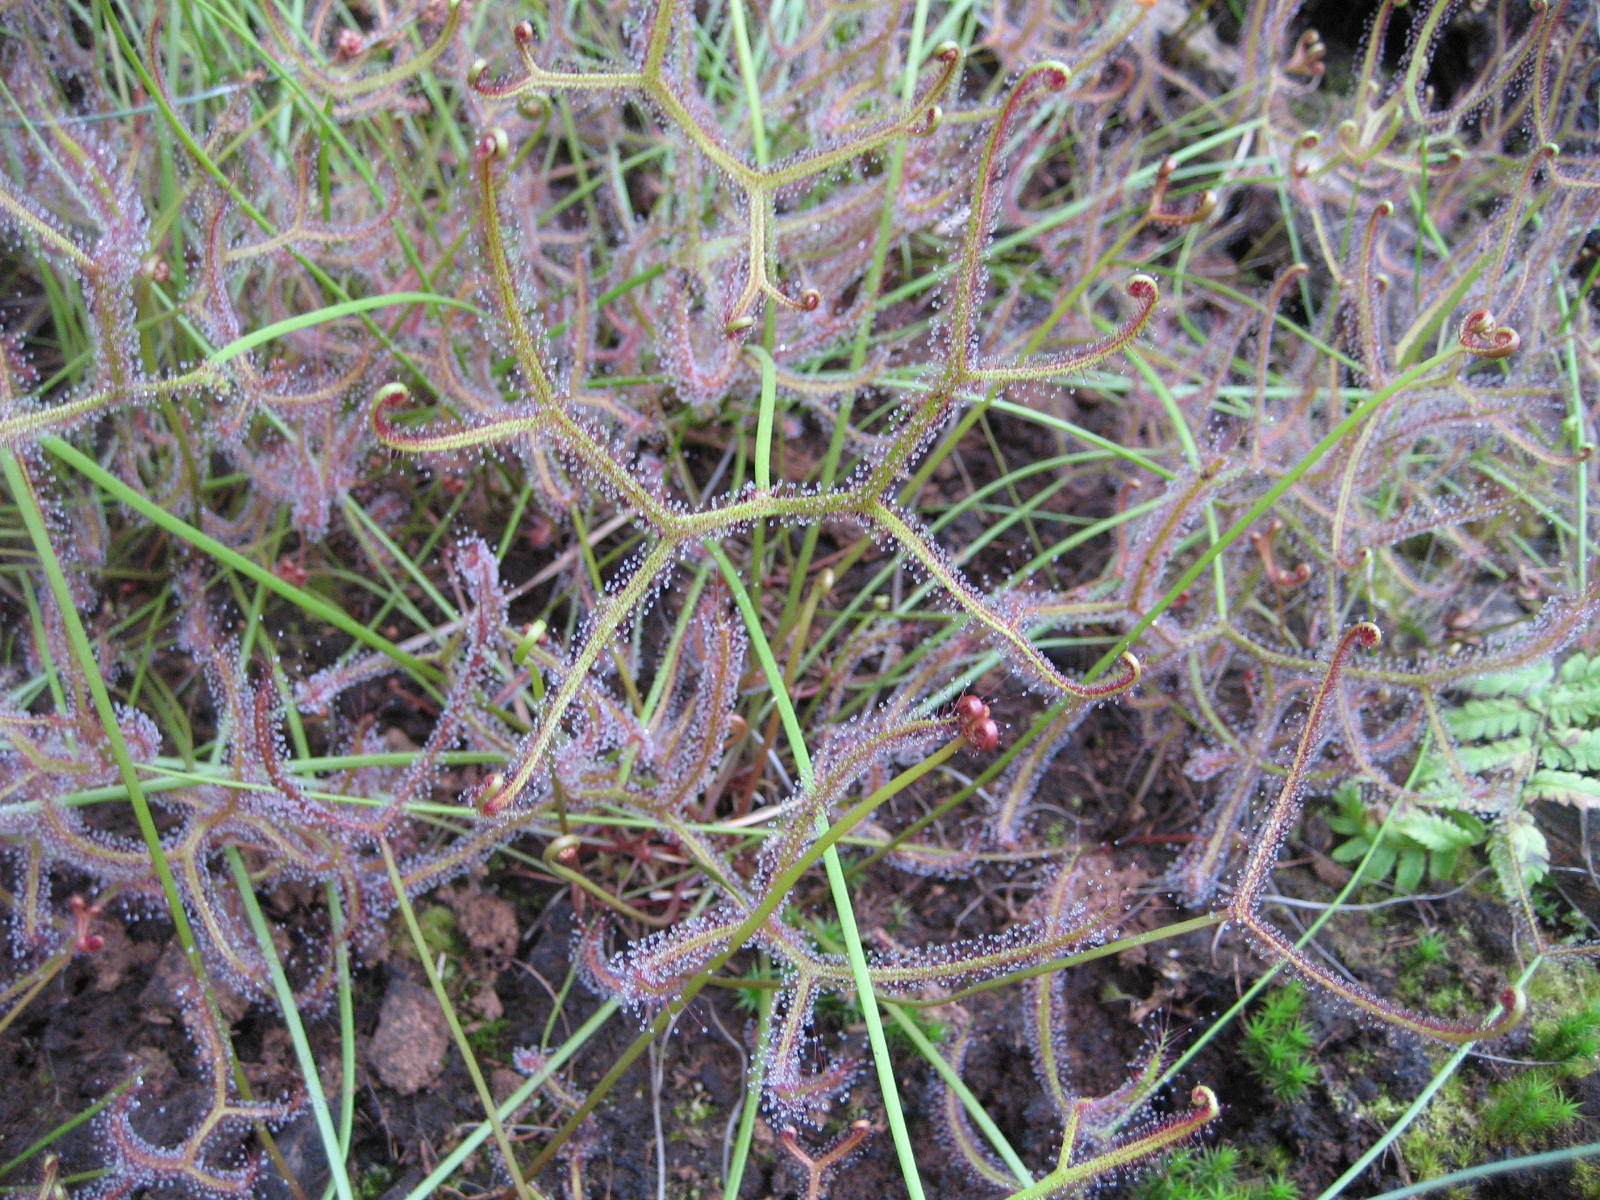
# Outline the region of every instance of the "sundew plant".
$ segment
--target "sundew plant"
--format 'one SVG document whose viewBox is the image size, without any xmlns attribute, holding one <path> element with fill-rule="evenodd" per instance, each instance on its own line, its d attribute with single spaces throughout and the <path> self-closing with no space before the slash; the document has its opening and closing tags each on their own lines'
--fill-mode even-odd
<svg viewBox="0 0 1600 1200">
<path fill-rule="evenodd" d="M 589 3 L 16 0 L 0 7 L 0 212 L 8 302 L 0 314 L 0 902 L 7 913 L 0 1027 L 26 1086 L 95 994 L 127 997 L 126 1023 L 99 1026 L 95 1074 L 5 1115 L 0 1184 L 35 1196 L 357 1196 L 416 1166 L 396 1195 L 674 1195 L 662 1079 L 693 1054 L 734 1081 L 717 1109 L 717 1194 L 1047 1197 L 1120 1185 L 1242 1104 L 1191 1055 L 1230 1015 L 1100 1003 L 1114 971 L 1159 951 L 1202 970 L 1219 937 L 1258 980 L 1278 971 L 1379 1036 L 1464 1048 L 1516 1030 L 1538 974 L 1599 944 L 1586 792 L 1542 845 L 1570 906 L 1558 925 L 1509 871 L 1512 948 L 1438 1012 L 1396 999 L 1383 964 L 1330 959 L 1286 916 L 1278 881 L 1308 797 L 1355 793 L 1377 814 L 1423 804 L 1443 786 L 1506 858 L 1549 818 L 1535 792 L 1508 788 L 1451 717 L 1478 680 L 1592 653 L 1596 590 L 1593 440 L 1600 385 L 1600 27 L 1578 3 L 1373 3 L 1367 24 L 1293 0 L 1065 4 Z M 437 1023 L 445 1097 L 430 1111 L 370 1048 L 383 980 L 412 977 Z M 521 921 L 492 970 L 442 941 L 436 915 L 475 893 Z M 553 979 L 525 961 L 533 930 L 565 939 Z M 1007 1038 L 1030 1065 L 999 1094 L 990 1069 Z M 648 1076 L 655 1124 L 616 1116 Z M 614 1166 L 644 1142 L 649 1178 L 622 1184 Z M 539 984 L 485 1000 L 518 966 Z M 168 1006 L 165 1052 L 144 1008 Z"/>
</svg>

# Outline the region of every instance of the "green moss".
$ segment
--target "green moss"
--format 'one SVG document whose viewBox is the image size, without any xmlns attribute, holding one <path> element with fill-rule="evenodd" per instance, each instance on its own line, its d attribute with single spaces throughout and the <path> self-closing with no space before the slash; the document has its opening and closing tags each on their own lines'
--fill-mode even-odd
<svg viewBox="0 0 1600 1200">
<path fill-rule="evenodd" d="M 504 1017 L 479 1022 L 467 1031 L 467 1039 L 476 1056 L 481 1060 L 503 1061 L 508 1057 L 509 1049 L 507 1034 L 508 1020 Z"/>
<path fill-rule="evenodd" d="M 1134 1193 L 1135 1200 L 1298 1200 L 1298 1190 L 1278 1172 L 1270 1169 L 1263 1171 L 1253 1152 L 1243 1152 L 1231 1146 L 1216 1146 L 1201 1151 L 1189 1150 L 1180 1151 L 1170 1159 L 1163 1170 L 1144 1179 Z"/>
<path fill-rule="evenodd" d="M 1477 1160 L 1480 1152 L 1478 1137 L 1482 1128 L 1479 1101 L 1458 1072 L 1451 1076 L 1438 1091 L 1427 1109 L 1402 1136 L 1399 1143 L 1402 1155 L 1412 1176 L 1417 1179 L 1435 1178 Z M 1373 1115 L 1387 1124 L 1397 1120 L 1410 1104 L 1409 1100 L 1392 1101 L 1389 1110 L 1380 1114 L 1378 1106 L 1373 1106 Z"/>
<path fill-rule="evenodd" d="M 1535 1016 L 1527 1054 L 1546 1063 L 1486 1083 L 1476 1082 L 1470 1069 L 1452 1076 L 1435 1095 L 1429 1107 L 1400 1138 L 1399 1147 L 1411 1176 L 1422 1181 L 1516 1150 L 1540 1149 L 1579 1118 L 1579 1106 L 1560 1086 L 1570 1072 L 1590 1069 L 1600 1045 L 1600 999 L 1591 998 L 1598 977 L 1590 963 L 1576 963 L 1541 973 L 1528 987 Z M 1384 1125 L 1393 1124 L 1409 1106 L 1409 1101 L 1385 1098 L 1368 1106 L 1367 1115 Z"/>
<path fill-rule="evenodd" d="M 1535 1025 L 1530 1051 L 1534 1058 L 1553 1064 L 1565 1074 L 1573 1076 L 1587 1074 L 1595 1069 L 1600 1052 L 1600 1002 L 1592 1002 Z"/>
<path fill-rule="evenodd" d="M 717 1109 L 705 1087 L 697 1080 L 690 1080 L 686 1088 L 672 1106 L 671 1113 L 675 1123 L 680 1126 L 700 1125 L 715 1116 Z M 679 1129 L 672 1133 L 672 1140 L 680 1140 L 689 1136 L 685 1130 Z"/>
<path fill-rule="evenodd" d="M 1447 944 L 1442 934 L 1437 931 L 1429 930 L 1420 935 L 1412 952 L 1411 961 L 1414 966 L 1431 966 L 1443 962 L 1447 954 Z"/>
<path fill-rule="evenodd" d="M 376 1200 L 387 1192 L 399 1177 L 400 1169 L 397 1164 L 376 1162 L 365 1166 L 354 1180 L 354 1193 L 358 1200 Z"/>
<path fill-rule="evenodd" d="M 1522 1148 L 1565 1129 L 1577 1120 L 1581 1106 L 1564 1092 L 1548 1069 L 1535 1069 L 1506 1080 L 1494 1087 L 1483 1113 L 1484 1131 L 1492 1141 L 1513 1143 Z"/>
<path fill-rule="evenodd" d="M 1279 1100 L 1292 1101 L 1303 1097 L 1319 1077 L 1318 1067 L 1309 1055 L 1313 1042 L 1312 1030 L 1301 1018 L 1304 1001 L 1304 986 L 1296 981 L 1269 994 L 1256 1013 L 1244 1021 L 1242 1052 L 1253 1071 Z"/>
<path fill-rule="evenodd" d="M 1578 1200 L 1600 1200 L 1600 1165 L 1592 1160 L 1579 1159 L 1572 1163 L 1570 1181 L 1574 1197 Z"/>
<path fill-rule="evenodd" d="M 436 962 L 440 955 L 445 955 L 448 961 L 459 955 L 464 949 L 457 927 L 456 917 L 450 908 L 440 903 L 417 909 L 417 920 L 430 955 Z M 407 938 L 404 943 L 414 954 L 414 947 Z"/>
<path fill-rule="evenodd" d="M 1600 1054 L 1600 971 L 1593 962 L 1575 959 L 1541 970 L 1528 987 L 1531 1026 L 1534 1031 L 1528 1054 L 1533 1059 L 1559 1065 L 1565 1075 L 1585 1074 L 1597 1067 Z"/>
</svg>

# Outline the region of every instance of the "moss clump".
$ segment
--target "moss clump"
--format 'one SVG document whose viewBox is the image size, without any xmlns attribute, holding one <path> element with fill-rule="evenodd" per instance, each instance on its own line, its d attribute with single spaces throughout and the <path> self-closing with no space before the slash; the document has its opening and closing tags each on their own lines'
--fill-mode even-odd
<svg viewBox="0 0 1600 1200">
<path fill-rule="evenodd" d="M 1303 1098 L 1318 1077 L 1318 1067 L 1309 1055 L 1313 1042 L 1313 1032 L 1302 1018 L 1305 991 L 1302 984 L 1296 980 L 1269 995 L 1256 1013 L 1244 1021 L 1242 1052 L 1252 1070 L 1279 1100 L 1290 1102 Z"/>
<path fill-rule="evenodd" d="M 1492 1141 L 1512 1143 L 1522 1148 L 1568 1127 L 1578 1118 L 1581 1106 L 1567 1095 L 1546 1067 L 1515 1076 L 1496 1085 L 1483 1112 L 1483 1130 Z"/>
<path fill-rule="evenodd" d="M 1233 1146 L 1216 1146 L 1202 1151 L 1186 1150 L 1175 1154 L 1161 1174 L 1147 1177 L 1134 1193 L 1135 1200 L 1298 1200 L 1299 1192 L 1286 1178 L 1274 1171 L 1258 1174 L 1257 1165 Z"/>
</svg>

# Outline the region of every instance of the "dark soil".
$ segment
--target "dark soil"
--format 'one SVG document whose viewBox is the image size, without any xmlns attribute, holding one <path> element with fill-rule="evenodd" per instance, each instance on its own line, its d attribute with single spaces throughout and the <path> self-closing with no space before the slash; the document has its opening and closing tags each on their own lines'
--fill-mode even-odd
<svg viewBox="0 0 1600 1200">
<path fill-rule="evenodd" d="M 20 1154 L 139 1074 L 150 1097 L 135 1126 L 156 1144 L 179 1144 L 210 1095 L 171 989 L 184 972 L 168 925 L 112 913 L 102 920 L 105 949 L 74 958 L 0 1037 L 0 1159 Z M 680 1019 L 659 1059 L 645 1058 L 618 1084 L 578 1139 L 582 1161 L 557 1163 L 540 1182 L 549 1195 L 568 1196 L 575 1169 L 587 1197 L 715 1197 L 753 1039 L 752 1017 L 727 989 L 710 989 Z M 1242 1148 L 1250 1162 L 1278 1164 L 1306 1196 L 1316 1194 L 1349 1167 L 1388 1127 L 1372 1107 L 1407 1103 L 1427 1085 L 1443 1052 L 1360 1020 L 1309 992 L 1318 1080 L 1293 1103 L 1275 1099 L 1242 1058 L 1237 1023 L 1206 1044 L 1156 1105 L 1176 1109 L 1195 1082 L 1213 1086 L 1225 1105 L 1205 1141 Z M 449 911 L 453 992 L 495 1094 L 505 1096 L 520 1082 L 512 1050 L 560 1043 L 598 1004 L 570 975 L 574 916 L 568 895 L 507 868 L 494 878 L 458 885 L 418 906 Z M 353 1162 L 365 1196 L 403 1196 L 483 1111 L 418 964 L 398 952 L 378 953 L 357 974 L 355 1022 L 361 1038 Z M 1063 977 L 1064 1037 L 1072 1088 L 1088 1096 L 1113 1090 L 1160 1033 L 1179 1052 L 1237 1000 L 1262 967 L 1240 939 L 1206 931 L 1096 961 Z M 1409 906 L 1343 917 L 1319 942 L 1381 993 L 1434 995 L 1457 986 L 1482 1009 L 1513 959 L 1507 913 L 1491 900 L 1466 893 L 1428 908 L 1427 920 L 1452 932 L 1453 959 L 1422 969 L 1409 952 L 1423 926 Z M 968 1002 L 973 1033 L 963 1077 L 1028 1163 L 1046 1170 L 1059 1151 L 1059 1123 L 1042 1098 L 1013 990 Z M 977 936 L 1012 920 L 1027 880 L 944 881 L 884 871 L 857 899 L 863 926 L 908 945 Z M 874 1135 L 832 1183 L 837 1200 L 873 1200 L 905 1194 L 868 1072 L 828 1128 L 799 1135 L 818 1151 L 857 1116 L 875 1121 Z M 1183 800 L 1152 792 L 1136 810 L 1085 812 L 1084 834 L 1121 833 L 1121 845 L 1101 842 L 1120 885 L 1163 878 L 1173 854 L 1144 813 L 1165 813 Z M 902 1087 L 930 1198 L 992 1195 L 946 1153 L 939 1090 L 908 1053 Z M 230 1011 L 244 1071 L 257 1097 L 295 1094 L 298 1072 L 286 1037 L 271 1016 L 238 1001 Z M 803 1176 L 763 1121 L 741 1195 L 748 1198 L 800 1196 Z M 302 1115 L 275 1134 L 282 1157 L 306 1195 L 319 1196 L 327 1178 L 311 1118 Z M 637 1034 L 637 1022 L 620 1015 L 604 1027 L 562 1082 L 574 1095 L 584 1094 Z M 512 1125 L 526 1161 L 567 1114 L 559 1104 L 540 1099 Z M 99 1163 L 94 1125 L 84 1122 L 53 1143 L 66 1177 Z M 340 1067 L 335 1018 L 306 1013 L 325 1088 L 336 1094 Z M 1569 1145 L 1600 1136 L 1600 1083 L 1593 1077 L 1572 1082 L 1584 1119 L 1559 1139 Z M 1135 739 L 1114 734 L 1089 737 L 1099 780 L 1143 776 L 1142 764 L 1103 757 Z M 1369 1195 L 1410 1181 L 1408 1165 L 1392 1151 L 1373 1164 L 1347 1194 Z M 1306 856 L 1276 877 L 1283 892 L 1316 892 L 1331 865 L 1302 845 Z M 463 1194 L 498 1194 L 506 1182 L 482 1152 L 457 1178 L 475 1181 Z M 1461 1076 L 1470 1094 L 1479 1095 L 1510 1068 L 1485 1059 L 1467 1064 Z M 1149 928 L 1181 916 L 1155 886 L 1133 927 Z M 817 1032 L 861 1047 L 862 1031 L 837 1012 Z M 1529 1182 L 1507 1176 L 1479 1189 L 1483 1197 L 1528 1195 Z M 1541 1197 L 1581 1194 L 1548 1173 L 1533 1184 Z M 259 1182 L 262 1197 L 295 1196 L 282 1178 Z M 1102 1185 L 1100 1195 L 1127 1195 L 1138 1175 Z M 1515 1057 L 1526 1034 L 1493 1051 Z M 565 992 L 558 1019 L 548 1028 L 556 994 Z"/>
</svg>

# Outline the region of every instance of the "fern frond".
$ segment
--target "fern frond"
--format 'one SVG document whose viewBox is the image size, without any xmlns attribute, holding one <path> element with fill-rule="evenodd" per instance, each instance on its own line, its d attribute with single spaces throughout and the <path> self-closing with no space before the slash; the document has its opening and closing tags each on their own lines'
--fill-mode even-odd
<svg viewBox="0 0 1600 1200">
<path fill-rule="evenodd" d="M 1506 817 L 1500 837 L 1490 842 L 1489 859 L 1506 894 L 1515 895 L 1543 879 L 1549 869 L 1549 846 L 1544 836 L 1527 812 L 1514 812 Z"/>
<path fill-rule="evenodd" d="M 1553 727 L 1569 727 L 1600 724 L 1600 656 L 1572 655 L 1562 665 L 1557 680 L 1549 689 L 1546 707 Z"/>
<path fill-rule="evenodd" d="M 1447 721 L 1453 733 L 1462 740 L 1475 740 L 1488 738 L 1529 737 L 1537 730 L 1540 719 L 1539 713 L 1529 705 L 1521 694 L 1468 701 L 1448 714 Z"/>
<path fill-rule="evenodd" d="M 1471 846 L 1481 839 L 1481 832 L 1464 826 L 1451 817 L 1435 812 L 1416 810 L 1397 816 L 1394 823 L 1403 834 L 1430 851 L 1450 851 Z"/>
<path fill-rule="evenodd" d="M 1522 791 L 1525 799 L 1553 801 L 1582 808 L 1600 809 L 1600 777 L 1590 774 L 1554 769 L 1541 769 L 1532 775 Z"/>
<path fill-rule="evenodd" d="M 1487 674 L 1463 681 L 1462 688 L 1471 694 L 1480 697 L 1525 697 L 1530 704 L 1537 704 L 1536 695 L 1541 696 L 1553 677 L 1551 665 L 1548 660 L 1533 662 L 1512 670 Z"/>
<path fill-rule="evenodd" d="M 1526 774 L 1537 762 L 1535 743 L 1531 736 L 1519 736 L 1496 741 L 1467 745 L 1459 748 L 1456 753 L 1461 767 L 1471 775 L 1490 778 L 1510 772 Z"/>
<path fill-rule="evenodd" d="M 1580 772 L 1592 772 L 1600 770 L 1600 726 L 1588 729 L 1556 729 L 1542 747 L 1541 765 Z"/>
</svg>

